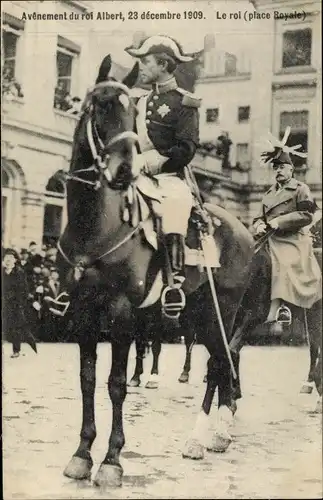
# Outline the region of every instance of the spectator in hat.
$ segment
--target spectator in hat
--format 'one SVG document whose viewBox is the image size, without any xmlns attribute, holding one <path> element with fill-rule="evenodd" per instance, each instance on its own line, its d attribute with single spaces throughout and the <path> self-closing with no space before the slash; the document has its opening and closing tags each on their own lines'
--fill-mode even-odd
<svg viewBox="0 0 323 500">
<path fill-rule="evenodd" d="M 2 294 L 3 304 L 3 326 L 5 335 L 8 341 L 12 343 L 12 353 L 11 357 L 15 358 L 19 357 L 21 349 L 21 339 L 24 331 L 27 327 L 25 313 L 28 292 L 27 285 L 24 273 L 18 264 L 19 258 L 16 251 L 10 248 L 5 250 L 2 262 L 2 278 L 3 290 Z"/>
</svg>

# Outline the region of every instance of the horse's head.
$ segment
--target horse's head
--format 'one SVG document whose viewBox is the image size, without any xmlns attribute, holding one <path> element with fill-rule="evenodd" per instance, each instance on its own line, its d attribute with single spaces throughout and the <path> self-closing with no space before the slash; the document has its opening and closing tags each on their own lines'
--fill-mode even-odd
<svg viewBox="0 0 323 500">
<path fill-rule="evenodd" d="M 97 189 L 106 181 L 113 189 L 126 189 L 132 180 L 132 166 L 137 136 L 134 132 L 135 119 L 137 111 L 129 90 L 136 82 L 138 77 L 138 64 L 136 63 L 130 73 L 120 82 L 109 76 L 111 68 L 111 55 L 105 57 L 101 64 L 95 84 L 89 91 L 83 106 L 83 114 L 75 133 L 74 144 L 81 143 L 83 165 L 88 167 L 80 169 L 77 161 L 72 161 L 68 179 L 87 183 Z M 84 158 L 89 158 L 85 165 Z"/>
</svg>

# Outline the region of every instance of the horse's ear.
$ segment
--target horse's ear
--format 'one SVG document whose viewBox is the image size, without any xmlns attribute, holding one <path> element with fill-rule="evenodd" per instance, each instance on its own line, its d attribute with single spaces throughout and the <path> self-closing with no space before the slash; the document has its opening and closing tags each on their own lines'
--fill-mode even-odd
<svg viewBox="0 0 323 500">
<path fill-rule="evenodd" d="M 126 85 L 128 88 L 132 88 L 134 86 L 138 79 L 139 71 L 139 64 L 140 63 L 136 62 L 132 69 L 125 78 L 124 78 L 122 83 Z"/>
<path fill-rule="evenodd" d="M 105 56 L 101 63 L 98 74 L 95 84 L 97 84 L 107 80 L 109 73 L 111 69 L 111 56 L 110 54 L 106 56 Z"/>
</svg>

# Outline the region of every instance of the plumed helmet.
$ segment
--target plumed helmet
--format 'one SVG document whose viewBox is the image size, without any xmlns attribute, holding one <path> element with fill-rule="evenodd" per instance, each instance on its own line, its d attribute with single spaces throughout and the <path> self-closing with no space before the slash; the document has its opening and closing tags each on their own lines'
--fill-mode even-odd
<svg viewBox="0 0 323 500">
<path fill-rule="evenodd" d="M 282 164 L 289 164 L 294 166 L 290 155 L 300 156 L 298 157 L 306 158 L 308 154 L 301 152 L 297 151 L 303 146 L 300 144 L 291 147 L 287 146 L 287 140 L 290 134 L 290 127 L 287 127 L 285 131 L 283 139 L 280 141 L 270 134 L 267 140 L 270 146 L 270 150 L 262 153 L 261 156 L 262 159 L 265 164 L 277 165 Z"/>
<path fill-rule="evenodd" d="M 143 57 L 150 54 L 158 54 L 165 53 L 174 60 L 174 62 L 178 64 L 191 61 L 194 59 L 189 55 L 185 55 L 179 43 L 173 39 L 167 36 L 160 35 L 156 35 L 147 38 L 141 41 L 139 47 L 133 46 L 128 47 L 124 50 L 132 56 L 138 58 Z"/>
</svg>

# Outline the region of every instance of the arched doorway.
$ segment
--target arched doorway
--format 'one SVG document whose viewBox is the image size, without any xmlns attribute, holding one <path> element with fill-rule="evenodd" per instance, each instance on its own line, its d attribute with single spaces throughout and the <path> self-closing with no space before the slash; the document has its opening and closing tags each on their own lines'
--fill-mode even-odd
<svg viewBox="0 0 323 500">
<path fill-rule="evenodd" d="M 6 247 L 14 245 L 19 245 L 23 228 L 22 211 L 22 196 L 25 186 L 25 181 L 22 169 L 18 163 L 14 160 L 10 160 L 2 156 L 1 161 L 1 176 L 2 188 L 1 192 L 2 204 L 2 245 Z"/>
<path fill-rule="evenodd" d="M 66 223 L 66 194 L 65 185 L 62 177 L 58 171 L 55 175 L 50 178 L 46 186 L 43 228 L 43 236 L 42 240 L 44 245 L 56 245 L 59 238 Z"/>
</svg>

